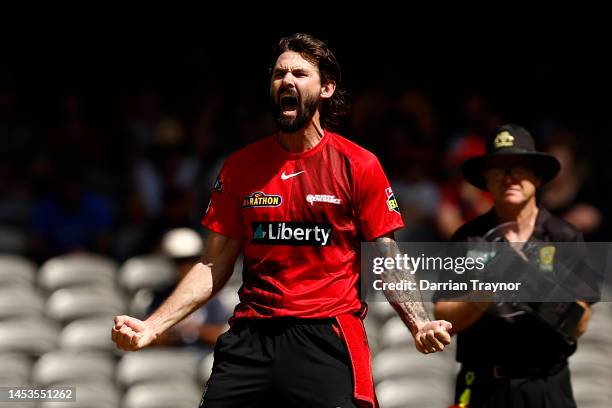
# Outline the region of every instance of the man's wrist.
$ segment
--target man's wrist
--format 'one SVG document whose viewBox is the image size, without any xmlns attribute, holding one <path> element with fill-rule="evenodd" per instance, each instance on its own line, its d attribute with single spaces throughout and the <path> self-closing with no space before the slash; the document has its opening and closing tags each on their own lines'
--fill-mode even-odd
<svg viewBox="0 0 612 408">
<path fill-rule="evenodd" d="M 150 318 L 143 321 L 143 322 L 152 333 L 154 336 L 154 340 L 158 339 L 163 333 L 166 330 L 162 330 L 160 322 L 155 319 Z"/>
<path fill-rule="evenodd" d="M 431 321 L 427 318 L 428 319 L 419 319 L 415 320 L 413 325 L 410 326 L 411 334 L 412 332 L 413 337 L 417 335 L 421 330 L 424 325 L 430 322 Z"/>
</svg>

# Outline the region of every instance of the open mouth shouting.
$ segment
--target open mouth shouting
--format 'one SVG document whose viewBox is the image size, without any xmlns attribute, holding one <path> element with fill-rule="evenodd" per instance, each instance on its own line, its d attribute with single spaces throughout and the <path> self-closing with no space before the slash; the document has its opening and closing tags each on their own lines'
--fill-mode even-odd
<svg viewBox="0 0 612 408">
<path fill-rule="evenodd" d="M 276 123 L 283 132 L 292 133 L 304 127 L 311 119 L 315 113 L 319 105 L 319 100 L 318 95 L 311 95 L 308 93 L 301 94 L 294 88 L 284 87 L 279 90 L 277 98 L 273 100 L 274 102 L 274 114 Z"/>
<path fill-rule="evenodd" d="M 299 100 L 298 95 L 296 91 L 286 90 L 288 91 L 283 91 L 280 95 L 279 99 L 280 113 L 285 116 L 297 116 L 299 104 Z"/>
</svg>

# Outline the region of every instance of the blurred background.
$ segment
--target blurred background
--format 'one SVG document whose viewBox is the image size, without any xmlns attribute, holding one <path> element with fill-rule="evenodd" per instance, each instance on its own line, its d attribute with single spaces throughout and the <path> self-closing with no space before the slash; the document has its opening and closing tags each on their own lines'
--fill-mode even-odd
<svg viewBox="0 0 612 408">
<path fill-rule="evenodd" d="M 77 35 L 32 39 L 4 45 L 0 66 L 0 254 L 0 385 L 51 384 L 83 384 L 76 390 L 83 407 L 177 407 L 197 405 L 210 369 L 210 331 L 220 330 L 236 302 L 240 266 L 215 306 L 159 347 L 129 355 L 114 351 L 109 338 L 112 316 L 126 312 L 142 317 L 180 277 L 181 263 L 194 255 L 173 253 L 164 242 L 167 233 L 184 227 L 205 235 L 199 224 L 216 174 L 227 154 L 275 131 L 268 103 L 268 66 L 273 43 L 291 31 L 256 30 L 240 33 L 239 40 L 214 32 L 113 35 L 85 40 Z M 490 209 L 491 197 L 464 182 L 458 168 L 465 159 L 484 152 L 484 135 L 500 123 L 515 122 L 531 130 L 539 147 L 559 157 L 562 173 L 541 192 L 540 203 L 577 226 L 589 241 L 609 241 L 612 168 L 608 165 L 612 142 L 609 117 L 610 61 L 578 40 L 545 38 L 524 42 L 497 38 L 485 45 L 481 34 L 440 37 L 425 31 L 387 32 L 363 30 L 329 30 L 304 30 L 328 42 L 343 66 L 343 85 L 351 94 L 352 111 L 338 132 L 378 154 L 390 180 L 408 226 L 397 235 L 400 240 L 445 241 L 462 223 Z M 409 333 L 386 305 L 375 304 L 366 322 L 374 355 L 374 369 L 382 407 L 450 405 L 456 368 L 453 350 L 438 356 L 420 357 L 413 351 Z M 596 304 L 593 322 L 574 358 L 574 388 L 582 407 L 598 407 L 611 400 L 612 368 L 612 353 L 612 309 L 609 304 Z M 423 405 L 424 390 L 438 389 L 439 400 Z M 197 248 L 197 240 L 187 233 L 174 238 Z"/>
</svg>

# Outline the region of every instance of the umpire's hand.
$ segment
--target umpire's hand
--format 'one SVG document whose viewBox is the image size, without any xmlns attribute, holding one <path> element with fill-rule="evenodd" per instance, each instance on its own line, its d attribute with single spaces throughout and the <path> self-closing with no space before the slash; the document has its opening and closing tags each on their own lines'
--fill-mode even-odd
<svg viewBox="0 0 612 408">
<path fill-rule="evenodd" d="M 156 333 L 153 329 L 147 322 L 128 316 L 123 315 L 121 316 L 116 316 L 114 320 L 115 323 L 113 327 L 111 336 L 113 341 L 119 349 L 126 351 L 134 351 L 145 347 L 152 343 L 157 337 Z"/>
<path fill-rule="evenodd" d="M 413 334 L 415 345 L 418 351 L 424 354 L 439 352 L 443 351 L 446 345 L 450 344 L 451 340 L 450 330 L 452 329 L 452 325 L 450 322 L 443 320 L 436 320 L 422 323 L 418 328 L 417 332 Z"/>
</svg>

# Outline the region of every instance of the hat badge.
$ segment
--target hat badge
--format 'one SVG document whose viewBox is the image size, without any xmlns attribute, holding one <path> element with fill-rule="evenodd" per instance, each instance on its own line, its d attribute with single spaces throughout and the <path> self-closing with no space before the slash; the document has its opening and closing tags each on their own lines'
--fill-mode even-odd
<svg viewBox="0 0 612 408">
<path fill-rule="evenodd" d="M 508 147 L 512 147 L 514 143 L 514 137 L 507 131 L 502 131 L 495 137 L 494 142 L 494 148 Z"/>
</svg>

